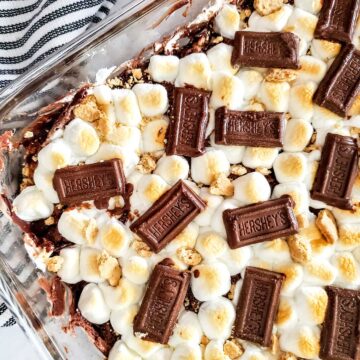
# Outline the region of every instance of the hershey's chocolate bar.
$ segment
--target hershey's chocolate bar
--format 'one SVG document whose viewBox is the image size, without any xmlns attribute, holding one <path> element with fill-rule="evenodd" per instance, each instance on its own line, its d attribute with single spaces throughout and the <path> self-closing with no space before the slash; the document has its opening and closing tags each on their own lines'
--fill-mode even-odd
<svg viewBox="0 0 360 360">
<path fill-rule="evenodd" d="M 271 346 L 271 338 L 274 321 L 278 310 L 280 298 L 280 292 L 282 284 L 285 278 L 284 274 L 253 267 L 247 267 L 245 271 L 245 275 L 239 299 L 236 310 L 236 317 L 234 329 L 234 336 L 244 340 L 254 342 L 266 347 Z"/>
<path fill-rule="evenodd" d="M 298 229 L 297 221 L 293 211 L 294 203 L 290 196 L 285 195 L 280 198 L 238 208 L 225 210 L 223 213 L 223 220 L 227 234 L 227 238 L 230 248 L 234 249 L 253 244 L 278 238 L 292 235 L 297 233 Z"/>
<path fill-rule="evenodd" d="M 322 201 L 329 205 L 344 209 L 352 209 L 352 206 L 350 197 L 353 185 L 357 174 L 358 154 L 357 140 L 351 137 L 328 133 L 322 151 L 320 163 L 317 172 L 311 193 L 313 199 Z"/>
<path fill-rule="evenodd" d="M 326 360 L 355 360 L 360 358 L 360 291 L 329 286 L 325 288 L 328 295 L 328 303 L 324 323 L 322 327 L 320 346 L 320 358 Z"/>
<path fill-rule="evenodd" d="M 180 180 L 168 191 L 164 194 L 139 218 L 129 228 L 146 242 L 153 251 L 157 253 L 162 249 L 182 231 L 206 206 L 205 202 L 187 186 L 184 182 Z"/>
<path fill-rule="evenodd" d="M 190 279 L 190 275 L 187 271 L 181 272 L 176 270 L 164 264 L 161 263 L 156 265 L 151 275 L 144 298 L 143 299 L 139 311 L 134 320 L 134 332 L 144 334 L 143 339 L 163 344 L 167 344 L 177 320 L 179 313 L 181 309 L 189 286 Z"/>
<path fill-rule="evenodd" d="M 317 39 L 322 39 L 330 41 L 336 41 L 340 42 L 351 43 L 359 13 L 360 5 L 360 0 L 326 0 L 323 4 L 315 31 L 314 36 Z"/>
<path fill-rule="evenodd" d="M 174 154 L 193 157 L 203 154 L 205 147 L 205 134 L 208 121 L 208 108 L 210 93 L 206 91 L 200 90 L 193 88 L 175 88 L 174 93 L 174 117 L 170 123 L 167 135 L 167 142 L 166 151 L 167 155 L 172 155 Z"/>
<path fill-rule="evenodd" d="M 59 198 L 61 204 L 70 205 L 78 204 L 84 201 L 107 199 L 113 196 L 120 195 L 125 193 L 125 178 L 121 160 L 117 159 L 114 159 L 87 165 L 71 166 L 56 170 L 54 175 L 53 182 L 54 187 L 58 194 Z"/>
<path fill-rule="evenodd" d="M 317 90 L 314 95 L 313 102 L 318 105 L 326 108 L 342 117 L 346 116 L 357 95 L 360 91 L 360 51 L 356 50 L 353 45 L 350 44 L 343 47 L 341 51 L 331 65 L 322 81 L 319 85 Z"/>
<path fill-rule="evenodd" d="M 300 67 L 299 58 L 299 45 L 300 41 L 299 37 L 292 33 L 288 32 L 264 32 L 238 31 L 235 36 L 234 43 L 234 48 L 231 61 L 233 65 L 269 68 L 280 68 L 297 69 Z"/>
<path fill-rule="evenodd" d="M 223 107 L 216 110 L 215 117 L 215 141 L 217 144 L 228 145 L 243 145 L 257 147 L 282 147 L 283 138 L 285 123 L 285 114 L 276 112 L 252 111 L 233 111 Z"/>
</svg>

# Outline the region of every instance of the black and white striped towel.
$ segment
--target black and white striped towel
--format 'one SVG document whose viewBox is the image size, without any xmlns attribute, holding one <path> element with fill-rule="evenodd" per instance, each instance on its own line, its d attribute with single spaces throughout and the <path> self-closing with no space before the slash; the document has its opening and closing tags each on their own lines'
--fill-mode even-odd
<svg viewBox="0 0 360 360">
<path fill-rule="evenodd" d="M 4 87 L 17 77 L 25 72 L 38 62 L 45 58 L 65 44 L 78 36 L 92 24 L 97 23 L 105 17 L 117 0 L 0 0 L 0 88 Z M 4 302 L 0 301 L 0 327 L 10 326 L 16 323 L 14 317 L 6 305 L 6 296 L 2 294 Z M 119 3 L 130 1 L 118 0 Z"/>
</svg>

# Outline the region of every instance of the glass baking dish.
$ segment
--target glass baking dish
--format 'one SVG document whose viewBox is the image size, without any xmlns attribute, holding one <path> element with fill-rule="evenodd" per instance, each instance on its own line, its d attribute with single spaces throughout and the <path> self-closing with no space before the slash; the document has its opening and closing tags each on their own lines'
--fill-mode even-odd
<svg viewBox="0 0 360 360">
<path fill-rule="evenodd" d="M 15 81 L 4 91 L 0 95 L 0 133 L 13 128 L 18 132 L 36 118 L 39 110 L 44 106 L 64 96 L 68 91 L 88 82 L 94 82 L 99 69 L 118 65 L 135 56 L 144 48 L 180 26 L 189 22 L 195 18 L 209 1 L 205 0 L 134 0 L 122 8 L 59 51 L 54 54 L 39 65 Z M 38 280 L 47 276 L 36 266 L 26 251 L 19 229 L 0 213 L 0 288 L 5 292 L 19 319 L 19 323 L 40 353 L 38 358 L 51 359 L 100 359 L 104 356 L 90 343 L 85 333 L 78 329 L 75 336 L 63 333 L 62 328 L 67 322 L 67 317 L 53 318 L 48 315 L 49 307 L 45 293 Z M 5 170 L 0 173 L 1 192 L 12 198 L 18 188 L 20 175 L 20 156 L 12 154 L 4 156 Z M 222 1 L 218 0 L 214 2 L 215 8 Z"/>
</svg>

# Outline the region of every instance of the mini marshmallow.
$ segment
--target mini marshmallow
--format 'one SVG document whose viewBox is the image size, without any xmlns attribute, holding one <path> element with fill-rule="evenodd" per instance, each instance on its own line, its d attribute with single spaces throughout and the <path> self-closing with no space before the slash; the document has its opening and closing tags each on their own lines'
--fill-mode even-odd
<svg viewBox="0 0 360 360">
<path fill-rule="evenodd" d="M 143 143 L 143 152 L 154 152 L 166 149 L 165 148 L 165 137 L 168 125 L 168 121 L 165 117 L 161 119 L 152 121 L 145 125 L 143 129 L 142 135 Z"/>
<path fill-rule="evenodd" d="M 134 335 L 132 330 L 130 333 L 126 334 L 123 338 L 124 341 L 129 348 L 134 351 L 141 356 L 141 359 L 145 358 L 146 359 L 148 358 L 160 349 L 162 346 L 161 344 L 141 339 L 141 338 Z"/>
<path fill-rule="evenodd" d="M 169 55 L 153 55 L 150 59 L 148 70 L 151 77 L 154 81 L 159 82 L 168 82 L 173 83 L 177 77 L 179 66 L 179 58 L 175 56 Z"/>
<path fill-rule="evenodd" d="M 335 207 L 331 210 L 338 224 L 345 224 L 343 225 L 350 224 L 359 223 L 360 215 L 360 206 L 355 206 L 353 210 L 343 210 Z"/>
<path fill-rule="evenodd" d="M 205 335 L 210 339 L 225 339 L 229 337 L 231 333 L 232 326 L 235 319 L 235 310 L 233 305 L 230 300 L 220 297 L 211 301 L 207 301 L 201 304 L 198 315 L 199 319 L 201 325 Z"/>
<path fill-rule="evenodd" d="M 278 10 L 268 15 L 264 16 L 259 15 L 255 10 L 250 17 L 248 22 L 249 26 L 252 31 L 281 31 L 286 25 L 291 14 L 293 10 L 292 6 L 284 5 Z"/>
<path fill-rule="evenodd" d="M 231 284 L 230 279 L 230 275 L 226 265 L 219 262 L 212 262 L 207 264 L 201 264 L 192 268 L 191 288 L 194 295 L 197 300 L 202 301 L 206 301 L 213 300 L 218 297 L 227 293 L 230 289 Z"/>
<path fill-rule="evenodd" d="M 254 169 L 262 167 L 268 169 L 272 168 L 274 162 L 279 152 L 279 148 L 251 147 L 247 147 L 243 159 L 243 165 L 250 168 Z"/>
<path fill-rule="evenodd" d="M 167 252 L 173 253 L 177 251 L 177 249 L 178 249 L 182 247 L 189 248 L 194 248 L 199 232 L 199 227 L 195 222 L 191 222 L 188 226 L 169 243 L 166 247 Z"/>
<path fill-rule="evenodd" d="M 342 120 L 339 116 L 325 108 L 314 105 L 314 113 L 312 121 L 312 124 L 315 129 L 328 128 L 336 128 L 340 125 Z"/>
<path fill-rule="evenodd" d="M 357 289 L 360 284 L 360 271 L 359 266 L 351 252 L 338 252 L 333 255 L 331 259 L 331 263 L 336 267 L 338 271 L 338 275 L 334 283 L 336 285 L 340 287 L 353 289 Z"/>
<path fill-rule="evenodd" d="M 279 272 L 285 274 L 286 278 L 284 282 L 281 290 L 281 294 L 285 296 L 291 296 L 296 289 L 300 286 L 303 281 L 303 276 L 304 274 L 303 267 L 297 263 L 289 262 L 290 263 L 276 264 L 275 263 L 273 271 Z"/>
<path fill-rule="evenodd" d="M 217 207 L 222 203 L 223 199 L 222 197 L 217 195 L 213 195 L 210 193 L 208 188 L 204 187 L 200 189 L 200 197 L 204 200 L 206 204 L 206 208 L 194 219 L 195 223 L 199 225 L 204 227 L 206 226 L 210 226 L 211 220 L 212 217 Z"/>
<path fill-rule="evenodd" d="M 30 222 L 48 218 L 52 214 L 54 207 L 52 203 L 46 198 L 44 193 L 35 186 L 29 186 L 23 190 L 17 195 L 12 204 L 15 214 L 22 220 Z"/>
<path fill-rule="evenodd" d="M 301 214 L 307 211 L 309 206 L 309 193 L 306 187 L 303 183 L 285 183 L 281 184 L 277 184 L 273 190 L 273 198 L 279 198 L 284 195 L 290 195 L 295 203 L 294 209 L 294 213 L 297 215 Z"/>
<path fill-rule="evenodd" d="M 231 59 L 233 50 L 233 46 L 223 43 L 219 43 L 221 44 L 216 45 L 209 50 L 208 49 L 207 55 L 212 71 L 216 72 L 223 71 L 227 72 L 232 75 L 237 72 L 237 68 L 232 66 Z"/>
<path fill-rule="evenodd" d="M 337 249 L 341 251 L 342 250 L 352 250 L 360 245 L 360 223 L 356 223 L 358 224 L 342 224 L 338 226 L 339 236 L 339 238 L 336 244 Z"/>
<path fill-rule="evenodd" d="M 243 88 L 247 90 L 245 91 L 244 92 L 244 98 L 245 100 L 249 100 L 257 95 L 263 80 L 263 77 L 261 73 L 255 70 L 242 70 L 244 69 L 240 70 L 236 76 L 238 76 L 242 82 L 243 86 Z"/>
<path fill-rule="evenodd" d="M 311 246 L 312 252 L 314 257 L 323 258 L 327 258 L 331 256 L 334 252 L 335 247 L 334 244 L 332 244 L 328 243 L 323 237 L 322 239 L 321 235 L 317 238 L 315 238 L 311 240 Z"/>
<path fill-rule="evenodd" d="M 56 139 L 48 144 L 39 151 L 38 156 L 38 162 L 41 167 L 48 170 L 52 172 L 58 169 L 71 165 L 73 160 L 70 146 L 62 139 Z"/>
<path fill-rule="evenodd" d="M 311 49 L 311 54 L 315 57 L 320 59 L 321 60 L 326 62 L 333 58 L 337 56 L 340 51 L 341 47 L 341 44 L 334 42 L 328 41 L 326 40 L 314 39 L 312 40 Z"/>
<path fill-rule="evenodd" d="M 132 90 L 126 89 L 113 89 L 112 94 L 117 118 L 117 122 L 118 122 L 124 125 L 133 126 L 138 126 L 142 119 L 138 103 L 137 98 L 135 94 Z"/>
<path fill-rule="evenodd" d="M 65 128 L 63 137 L 65 142 L 69 145 L 72 151 L 78 156 L 83 157 L 87 157 L 92 155 L 99 149 L 100 141 L 95 129 L 89 123 L 82 120 L 78 118 L 76 118 L 69 123 Z"/>
<path fill-rule="evenodd" d="M 173 349 L 171 348 L 161 348 L 146 359 L 151 360 L 171 360 L 172 355 L 173 353 Z"/>
<path fill-rule="evenodd" d="M 313 114 L 313 104 L 312 99 L 317 87 L 316 83 L 309 81 L 307 82 L 298 84 L 293 86 L 290 91 L 289 110 L 290 113 L 293 118 L 301 118 L 305 120 L 310 120 Z"/>
<path fill-rule="evenodd" d="M 243 354 L 242 353 L 241 360 L 267 360 L 268 358 L 260 349 L 250 346 L 249 347 L 248 346 Z"/>
<path fill-rule="evenodd" d="M 110 310 L 106 304 L 102 293 L 98 285 L 94 284 L 87 284 L 83 289 L 79 299 L 78 307 L 81 313 L 84 318 L 94 324 L 100 325 L 106 323 L 110 318 Z"/>
<path fill-rule="evenodd" d="M 208 150 L 205 154 L 191 159 L 191 174 L 192 178 L 195 182 L 204 184 L 209 185 L 215 180 L 218 174 L 223 173 L 227 176 L 230 174 L 230 165 L 223 151 L 219 150 Z"/>
<path fill-rule="evenodd" d="M 216 31 L 220 33 L 224 37 L 231 39 L 234 39 L 236 32 L 240 30 L 241 26 L 241 22 L 240 15 L 235 5 L 231 5 L 225 4 L 219 12 L 215 19 L 215 27 Z"/>
<path fill-rule="evenodd" d="M 99 283 L 104 281 L 100 274 L 98 263 L 98 259 L 101 254 L 101 251 L 93 248 L 87 247 L 82 247 L 80 254 L 80 274 L 82 279 L 87 282 Z"/>
<path fill-rule="evenodd" d="M 308 263 L 304 265 L 304 282 L 311 285 L 316 285 L 323 286 L 330 285 L 334 282 L 337 275 L 337 270 L 328 260 L 324 259 L 313 259 Z"/>
<path fill-rule="evenodd" d="M 198 317 L 195 313 L 188 311 L 184 311 L 179 317 L 177 323 L 174 328 L 173 333 L 169 340 L 169 345 L 173 347 L 177 347 L 179 345 L 183 343 L 192 343 L 197 345 L 201 342 L 201 338 L 203 334 Z"/>
<path fill-rule="evenodd" d="M 217 340 L 211 340 L 206 346 L 204 354 L 204 360 L 230 360 L 230 358 L 224 354 L 224 345 L 223 341 Z"/>
<path fill-rule="evenodd" d="M 262 243 L 256 244 L 254 247 L 254 251 L 257 257 L 261 259 L 266 259 L 266 261 L 273 263 L 279 263 L 290 262 L 291 260 L 288 244 L 285 240 L 279 238 L 271 241 L 266 241 Z"/>
<path fill-rule="evenodd" d="M 134 283 L 139 285 L 146 283 L 149 277 L 150 273 L 149 265 L 145 259 L 139 256 L 132 256 L 124 260 L 122 269 L 124 276 Z"/>
<path fill-rule="evenodd" d="M 129 349 L 126 345 L 122 340 L 118 340 L 113 346 L 109 354 L 108 360 L 125 360 L 123 359 L 130 360 L 141 360 L 141 357 L 137 355 Z"/>
<path fill-rule="evenodd" d="M 164 86 L 157 84 L 151 84 L 145 83 L 143 84 L 136 84 L 132 89 L 135 94 L 137 98 L 141 113 L 145 116 L 151 117 L 158 116 L 163 114 L 167 111 L 168 105 L 168 97 L 166 89 Z"/>
<path fill-rule="evenodd" d="M 132 330 L 133 322 L 136 315 L 138 313 L 139 307 L 138 305 L 131 305 L 131 306 L 117 310 L 112 311 L 110 317 L 110 321 L 111 325 L 116 332 L 121 335 L 124 335 L 131 332 Z"/>
<path fill-rule="evenodd" d="M 313 81 L 319 83 L 323 78 L 327 70 L 326 63 L 319 59 L 308 55 L 300 57 L 300 69 L 296 71 L 297 73 L 297 82 L 304 81 Z"/>
<path fill-rule="evenodd" d="M 322 7 L 323 1 L 321 0 L 295 0 L 295 6 L 310 13 L 315 14 L 319 13 Z"/>
<path fill-rule="evenodd" d="M 207 231 L 200 234 L 197 240 L 195 249 L 201 254 L 203 258 L 208 259 L 214 259 L 222 255 L 226 251 L 228 247 L 227 243 L 225 239 L 215 232 L 211 231 Z"/>
<path fill-rule="evenodd" d="M 309 122 L 305 120 L 301 119 L 292 119 L 287 122 L 284 138 L 284 150 L 290 152 L 294 152 L 303 151 L 310 141 L 313 134 L 313 128 Z"/>
<path fill-rule="evenodd" d="M 196 344 L 189 344 L 185 343 L 180 345 L 176 347 L 171 357 L 171 360 L 183 360 L 187 359 L 196 360 L 201 360 L 202 358 L 202 354 L 200 346 Z"/>
<path fill-rule="evenodd" d="M 224 263 L 227 267 L 231 276 L 239 274 L 244 268 L 248 263 L 252 256 L 252 250 L 250 246 L 246 246 L 236 249 L 227 249 L 219 258 L 220 261 Z"/>
<path fill-rule="evenodd" d="M 37 188 L 41 190 L 46 198 L 48 200 L 53 203 L 59 203 L 59 199 L 58 195 L 53 186 L 53 180 L 54 174 L 53 172 L 49 172 L 41 167 L 42 166 L 39 166 L 35 169 L 34 174 L 34 182 Z"/>
<path fill-rule="evenodd" d="M 296 356 L 306 359 L 317 359 L 319 355 L 320 347 L 320 329 L 315 326 L 311 326 L 301 325 L 285 331 L 281 334 L 280 339 L 280 348 L 284 351 L 290 352 Z"/>
<path fill-rule="evenodd" d="M 81 245 L 86 243 L 86 235 L 85 233 L 87 225 L 89 224 L 90 218 L 82 213 L 76 209 L 71 209 L 73 210 L 68 210 L 63 212 L 60 217 L 58 223 L 58 230 L 61 235 L 66 239 L 71 242 Z"/>
<path fill-rule="evenodd" d="M 288 108 L 290 92 L 290 85 L 286 82 L 272 82 L 264 81 L 260 87 L 259 94 L 259 98 L 261 102 L 265 105 L 267 111 L 282 112 L 287 112 Z"/>
<path fill-rule="evenodd" d="M 113 91 L 109 86 L 105 85 L 100 85 L 93 88 L 93 93 L 96 99 L 96 102 L 101 105 L 102 110 L 106 113 L 107 122 L 111 125 L 115 124 L 116 120 L 116 115 L 115 106 L 114 106 L 112 93 Z"/>
<path fill-rule="evenodd" d="M 290 31 L 294 33 L 307 42 L 310 42 L 313 38 L 318 19 L 317 16 L 310 13 L 299 8 L 295 8 L 290 17 L 286 26 L 286 31 Z"/>
<path fill-rule="evenodd" d="M 245 150 L 245 146 L 220 145 L 215 143 L 215 138 L 214 134 L 210 136 L 210 140 L 211 146 L 215 149 L 217 149 L 223 151 L 230 164 L 238 164 L 242 161 Z"/>
<path fill-rule="evenodd" d="M 298 319 L 298 315 L 296 311 L 296 307 L 293 299 L 282 296 L 281 295 L 280 300 L 279 308 L 277 313 L 276 322 L 275 322 L 278 329 L 282 332 L 287 330 L 288 329 L 293 327 L 297 323 Z"/>
<path fill-rule="evenodd" d="M 63 281 L 70 284 L 75 284 L 81 280 L 80 271 L 80 246 L 69 247 L 65 248 L 60 251 L 60 256 L 63 260 L 63 264 L 57 274 L 61 279 Z"/>
<path fill-rule="evenodd" d="M 218 233 L 222 236 L 225 237 L 227 236 L 223 221 L 223 212 L 227 209 L 233 209 L 239 207 L 239 203 L 237 200 L 229 199 L 224 201 L 223 201 L 220 205 L 215 211 L 211 219 L 211 223 L 210 224 L 213 230 Z"/>
<path fill-rule="evenodd" d="M 276 178 L 279 183 L 294 182 L 302 182 L 306 176 L 307 170 L 307 159 L 303 154 L 299 153 L 289 153 L 283 152 L 277 157 L 274 163 L 274 171 Z"/>
<path fill-rule="evenodd" d="M 179 72 L 175 83 L 177 87 L 182 87 L 186 85 L 192 85 L 197 88 L 206 90 L 210 88 L 211 73 L 212 73 L 210 64 L 206 54 L 202 53 L 194 53 L 183 57 L 185 58 L 180 59 Z"/>
<path fill-rule="evenodd" d="M 180 156 L 176 155 L 172 155 L 170 156 L 165 156 L 159 159 L 156 166 L 154 173 L 160 176 L 170 185 L 174 185 L 177 181 L 181 179 L 185 179 L 188 177 L 189 169 L 189 164 L 186 159 Z"/>
<path fill-rule="evenodd" d="M 266 177 L 258 172 L 253 172 L 242 176 L 233 181 L 232 183 L 234 186 L 234 198 L 238 200 L 245 205 L 251 204 L 263 201 L 269 200 L 271 193 L 271 189 Z"/>
<path fill-rule="evenodd" d="M 107 134 L 106 139 L 109 143 L 120 146 L 129 148 L 132 150 L 137 151 L 140 149 L 141 139 L 141 131 L 137 128 L 132 126 L 118 125 L 120 126 L 113 127 L 110 133 Z"/>
</svg>

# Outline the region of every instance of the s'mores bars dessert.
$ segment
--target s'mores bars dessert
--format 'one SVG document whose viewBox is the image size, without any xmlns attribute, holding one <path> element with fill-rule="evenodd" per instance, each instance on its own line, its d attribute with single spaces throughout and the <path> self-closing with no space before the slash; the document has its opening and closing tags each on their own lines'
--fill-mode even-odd
<svg viewBox="0 0 360 360">
<path fill-rule="evenodd" d="M 154 44 L 152 56 L 130 60 L 102 83 L 86 84 L 45 109 L 37 120 L 27 128 L 13 151 L 24 151 L 21 186 L 14 200 L 1 196 L 8 208 L 8 215 L 23 230 L 25 244 L 31 256 L 53 274 L 50 285 L 53 316 L 62 316 L 65 308 L 70 308 L 70 321 L 66 330 L 82 327 L 96 346 L 111 360 L 285 360 L 308 359 L 343 360 L 360 359 L 360 185 L 359 162 L 360 104 L 360 0 L 246 0 L 242 1 L 217 1 L 204 10 L 198 19 Z"/>
</svg>

